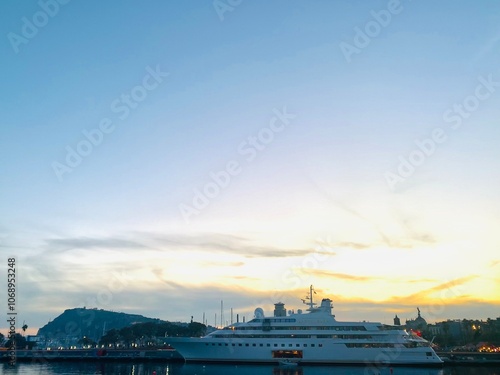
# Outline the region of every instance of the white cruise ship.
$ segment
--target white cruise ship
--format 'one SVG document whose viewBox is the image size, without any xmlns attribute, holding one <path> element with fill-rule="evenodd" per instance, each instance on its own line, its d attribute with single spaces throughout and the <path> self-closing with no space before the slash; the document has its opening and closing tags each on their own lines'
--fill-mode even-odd
<svg viewBox="0 0 500 375">
<path fill-rule="evenodd" d="M 332 314 L 332 301 L 324 298 L 317 308 L 313 300 L 314 291 L 311 285 L 309 294 L 303 302 L 309 306 L 307 312 L 287 313 L 283 303 L 275 303 L 274 317 L 265 317 L 261 308 L 256 308 L 254 319 L 245 323 L 239 322 L 213 332 L 203 337 L 191 338 L 169 337 L 168 342 L 189 362 L 218 362 L 267 363 L 294 362 L 302 364 L 354 364 L 421 365 L 438 366 L 443 363 L 433 349 L 428 341 L 397 326 L 390 326 L 374 322 L 338 322 Z"/>
</svg>

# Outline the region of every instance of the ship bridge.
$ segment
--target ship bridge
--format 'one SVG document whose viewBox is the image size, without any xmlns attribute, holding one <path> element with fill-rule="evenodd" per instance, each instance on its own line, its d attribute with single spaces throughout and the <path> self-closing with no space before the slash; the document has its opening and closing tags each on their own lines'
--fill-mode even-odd
<svg viewBox="0 0 500 375">
<path fill-rule="evenodd" d="M 309 311 L 312 313 L 316 313 L 320 312 L 330 314 L 328 315 L 332 315 L 332 313 L 331 312 L 333 307 L 332 302 L 330 299 L 326 298 L 324 300 L 323 298 L 319 307 L 313 308 Z"/>
</svg>

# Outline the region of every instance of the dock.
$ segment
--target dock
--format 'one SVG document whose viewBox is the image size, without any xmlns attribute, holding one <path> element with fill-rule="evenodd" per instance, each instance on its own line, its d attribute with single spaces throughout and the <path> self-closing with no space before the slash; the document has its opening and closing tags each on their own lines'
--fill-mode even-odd
<svg viewBox="0 0 500 375">
<path fill-rule="evenodd" d="M 493 353 L 471 352 L 438 352 L 437 350 L 436 354 L 444 361 L 444 366 L 448 367 L 449 366 L 488 366 L 490 365 L 495 366 L 500 366 L 500 353 Z"/>
<path fill-rule="evenodd" d="M 125 362 L 129 361 L 138 362 L 158 361 L 165 362 L 184 362 L 184 358 L 174 349 L 71 349 L 49 350 L 24 350 L 15 350 L 15 360 L 18 362 L 43 362 L 70 361 L 118 361 Z M 443 359 L 445 367 L 460 366 L 500 366 L 500 353 L 460 352 L 435 352 Z M 12 352 L 7 350 L 0 350 L 0 362 L 6 362 L 11 360 Z"/>
<path fill-rule="evenodd" d="M 147 361 L 158 361 L 169 362 L 184 361 L 183 357 L 174 349 L 63 349 L 59 350 L 15 350 L 15 360 L 20 362 L 33 361 L 43 362 L 46 361 L 136 361 L 140 362 Z M 12 351 L 2 350 L 0 353 L 0 361 L 10 361 L 12 357 Z"/>
</svg>

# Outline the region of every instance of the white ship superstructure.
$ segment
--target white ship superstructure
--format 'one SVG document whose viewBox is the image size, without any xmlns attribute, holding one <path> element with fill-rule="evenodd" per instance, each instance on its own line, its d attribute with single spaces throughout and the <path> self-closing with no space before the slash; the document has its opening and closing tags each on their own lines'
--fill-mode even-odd
<svg viewBox="0 0 500 375">
<path fill-rule="evenodd" d="M 306 313 L 300 312 L 287 314 L 283 303 L 276 303 L 273 317 L 265 317 L 261 308 L 256 308 L 254 320 L 244 323 L 236 323 L 199 338 L 169 338 L 168 342 L 189 362 L 197 361 L 206 362 L 236 362 L 277 363 L 285 359 L 303 364 L 369 364 L 374 363 L 414 365 L 439 365 L 443 363 L 434 351 L 428 341 L 397 326 L 391 326 L 373 322 L 338 322 L 332 312 L 332 300 L 323 298 L 318 308 L 313 301 L 313 289 L 311 285 L 310 293 L 304 302 L 309 306 Z"/>
</svg>

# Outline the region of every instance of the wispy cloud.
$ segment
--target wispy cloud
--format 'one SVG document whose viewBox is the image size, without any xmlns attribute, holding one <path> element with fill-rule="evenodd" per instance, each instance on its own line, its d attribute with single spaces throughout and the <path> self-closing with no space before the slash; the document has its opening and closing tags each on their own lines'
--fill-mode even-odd
<svg viewBox="0 0 500 375">
<path fill-rule="evenodd" d="M 228 234 L 212 233 L 200 233 L 191 235 L 172 235 L 154 236 L 155 240 L 162 244 L 169 244 L 176 248 L 186 248 L 200 250 L 206 250 L 226 253 L 237 254 L 247 258 L 254 258 L 258 257 L 271 258 L 275 258 L 299 256 L 305 255 L 313 251 L 313 249 L 292 249 L 253 245 L 251 240 L 240 236 L 236 236 Z"/>
<path fill-rule="evenodd" d="M 331 202 L 331 204 L 337 208 L 369 225 L 378 236 L 379 240 L 369 244 L 361 244 L 354 242 L 347 241 L 338 243 L 338 247 L 350 247 L 356 249 L 365 249 L 383 246 L 394 249 L 412 249 L 419 247 L 423 244 L 428 245 L 436 243 L 436 239 L 429 233 L 424 233 L 415 229 L 412 223 L 414 219 L 398 210 L 393 213 L 393 215 L 397 221 L 403 228 L 403 233 L 398 236 L 387 233 L 379 222 L 370 218 L 355 208 L 352 207 L 344 201 L 333 196 L 332 193 L 319 186 L 317 182 L 309 175 L 308 180 L 317 190 L 322 195 Z"/>
<path fill-rule="evenodd" d="M 393 297 L 391 300 L 395 302 L 402 303 L 409 302 L 414 303 L 414 301 L 429 301 L 433 300 L 433 294 L 440 292 L 447 292 L 442 294 L 443 298 L 452 299 L 457 299 L 461 297 L 460 286 L 468 282 L 477 278 L 477 275 L 470 275 L 463 277 L 459 278 L 443 283 L 437 285 L 409 295 L 402 297 Z"/>
<path fill-rule="evenodd" d="M 313 275 L 351 281 L 361 281 L 363 282 L 379 280 L 388 282 L 407 283 L 413 284 L 420 283 L 435 283 L 438 281 L 435 279 L 424 278 L 418 279 L 407 279 L 395 278 L 390 276 L 386 276 L 382 277 L 381 276 L 359 275 L 342 273 L 319 269 L 309 268 L 303 268 L 299 270 L 305 274 L 309 274 Z"/>
<path fill-rule="evenodd" d="M 242 262 L 234 262 L 216 261 L 202 261 L 201 264 L 208 267 L 216 266 L 219 267 L 239 267 L 244 265 L 246 263 Z"/>
<path fill-rule="evenodd" d="M 318 276 L 324 276 L 333 278 L 346 280 L 353 281 L 370 281 L 378 279 L 380 279 L 379 277 L 365 276 L 355 275 L 342 273 L 330 272 L 330 271 L 311 269 L 310 272 L 313 273 Z"/>
<path fill-rule="evenodd" d="M 492 51 L 497 51 L 498 49 L 499 48 L 495 48 L 498 43 L 500 43 L 500 33 L 497 33 L 497 34 L 488 39 L 481 47 L 474 59 L 474 63 L 476 64 L 483 59 Z"/>
<path fill-rule="evenodd" d="M 346 247 L 354 249 L 359 250 L 370 248 L 370 245 L 353 242 L 342 242 L 337 245 L 340 247 Z"/>
<path fill-rule="evenodd" d="M 53 253 L 61 253 L 76 250 L 93 250 L 97 249 L 101 251 L 112 250 L 122 250 L 161 251 L 170 250 L 175 251 L 184 250 L 209 251 L 213 252 L 237 254 L 247 258 L 253 258 L 257 257 L 272 258 L 302 256 L 313 251 L 313 249 L 294 249 L 255 245 L 251 240 L 244 237 L 218 233 L 196 233 L 191 235 L 171 234 L 164 234 L 148 232 L 133 232 L 126 236 L 122 235 L 103 237 L 74 237 L 45 239 L 42 256 L 47 256 Z"/>
<path fill-rule="evenodd" d="M 65 238 L 49 239 L 45 240 L 47 250 L 51 252 L 62 252 L 77 249 L 94 249 L 98 248 L 105 249 L 142 249 L 147 248 L 147 246 L 138 242 L 123 238 L 109 237 L 102 238 L 96 237 L 76 237 L 74 238 Z"/>
<path fill-rule="evenodd" d="M 314 253 L 320 254 L 324 254 L 330 256 L 335 256 L 341 250 L 347 249 L 356 251 L 370 249 L 373 245 L 347 241 L 341 242 L 331 242 L 328 240 L 324 241 L 319 241 L 317 245 L 314 248 Z"/>
<path fill-rule="evenodd" d="M 439 281 L 437 279 L 423 278 L 421 279 L 411 279 L 405 280 L 405 283 L 435 283 Z"/>
<path fill-rule="evenodd" d="M 492 260 L 490 263 L 490 267 L 494 267 L 500 264 L 500 260 L 496 259 L 498 260 Z"/>
</svg>

